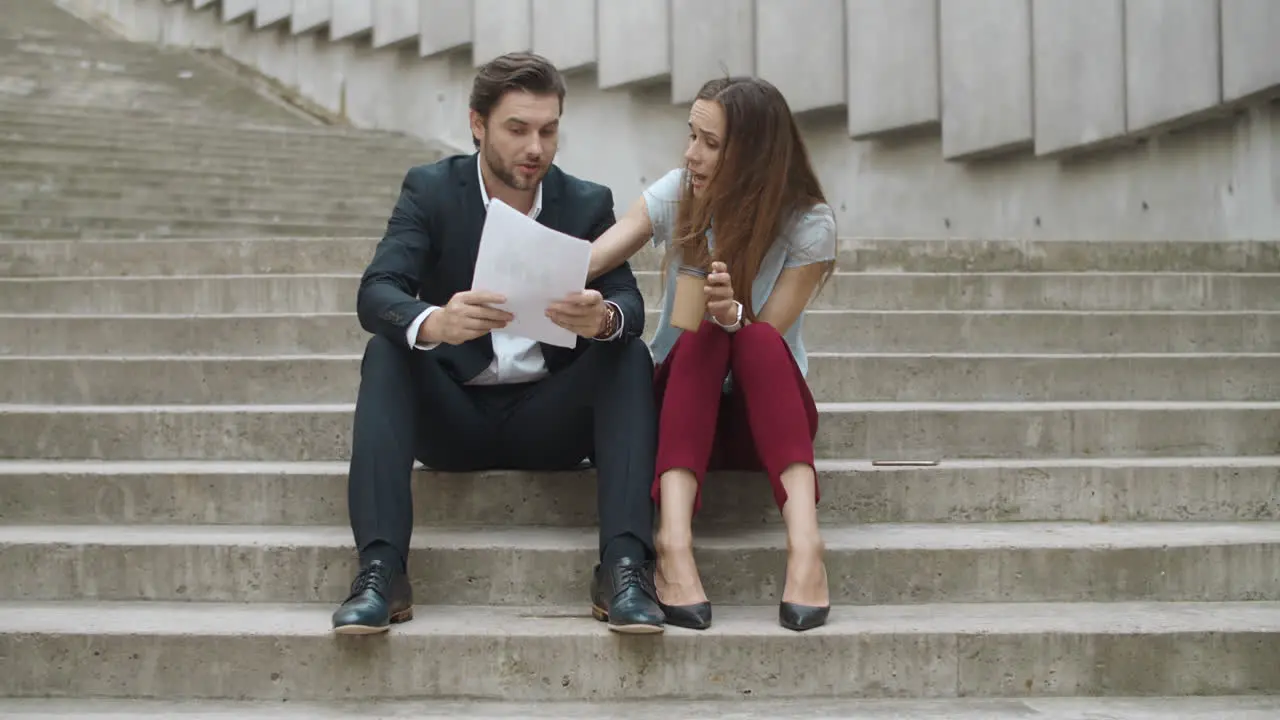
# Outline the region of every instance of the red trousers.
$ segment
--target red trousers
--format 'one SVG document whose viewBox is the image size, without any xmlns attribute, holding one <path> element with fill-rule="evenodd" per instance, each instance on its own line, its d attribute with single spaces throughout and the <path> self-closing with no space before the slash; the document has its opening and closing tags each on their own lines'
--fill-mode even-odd
<svg viewBox="0 0 1280 720">
<path fill-rule="evenodd" d="M 817 432 L 818 414 L 812 395 L 784 339 L 770 324 L 753 323 L 732 334 L 705 320 L 698 333 L 683 332 L 656 371 L 655 380 L 659 417 L 656 472 L 651 492 L 654 502 L 660 502 L 660 476 L 668 470 L 682 468 L 692 471 L 699 482 L 693 511 L 700 510 L 703 481 L 708 470 L 766 471 L 779 509 L 788 499 L 780 478 L 783 471 L 795 463 L 814 464 L 813 442 Z M 722 393 L 724 379 L 731 369 L 733 378 L 731 393 Z"/>
</svg>

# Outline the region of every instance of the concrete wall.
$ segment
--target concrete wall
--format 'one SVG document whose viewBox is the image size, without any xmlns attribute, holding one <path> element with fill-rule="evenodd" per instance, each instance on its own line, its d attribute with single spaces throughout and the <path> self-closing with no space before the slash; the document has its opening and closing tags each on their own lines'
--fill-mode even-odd
<svg viewBox="0 0 1280 720">
<path fill-rule="evenodd" d="M 107 13 L 136 39 L 212 47 L 287 84 L 358 125 L 407 131 L 470 151 L 465 108 L 475 64 L 504 51 L 540 47 L 572 69 L 559 163 L 567 170 L 609 184 L 624 208 L 647 183 L 679 163 L 686 132 L 687 102 L 704 80 L 723 72 L 760 72 L 783 88 L 795 108 L 844 235 L 888 237 L 992 237 L 1130 239 L 1280 238 L 1280 69 L 1273 0 L 806 0 L 632 0 L 628 3 L 570 0 L 431 0 L 418 6 L 419 43 L 377 50 L 367 41 L 330 41 L 326 33 L 255 32 L 252 22 L 223 23 L 219 12 L 195 11 L 190 1 L 168 4 L 144 0 L 64 0 L 85 12 Z M 376 34 L 374 4 L 345 0 L 331 6 L 330 32 Z"/>
</svg>

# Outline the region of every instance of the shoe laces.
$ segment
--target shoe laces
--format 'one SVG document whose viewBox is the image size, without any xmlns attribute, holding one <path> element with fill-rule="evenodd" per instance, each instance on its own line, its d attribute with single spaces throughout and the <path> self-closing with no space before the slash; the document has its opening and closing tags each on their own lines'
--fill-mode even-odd
<svg viewBox="0 0 1280 720">
<path fill-rule="evenodd" d="M 637 586 L 643 589 L 648 589 L 647 578 L 644 565 L 635 565 L 624 565 L 618 566 L 616 570 L 618 586 L 615 590 L 620 591 L 630 587 Z"/>
<path fill-rule="evenodd" d="M 389 582 L 391 573 L 389 568 L 380 561 L 374 561 L 360 570 L 352 584 L 350 593 L 353 597 L 367 590 L 372 590 L 381 594 Z"/>
</svg>

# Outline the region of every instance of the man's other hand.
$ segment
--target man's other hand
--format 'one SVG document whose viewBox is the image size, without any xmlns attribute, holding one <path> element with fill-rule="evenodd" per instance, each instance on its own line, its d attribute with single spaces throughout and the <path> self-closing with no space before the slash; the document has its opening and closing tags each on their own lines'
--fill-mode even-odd
<svg viewBox="0 0 1280 720">
<path fill-rule="evenodd" d="M 604 328 L 608 310 L 600 292 L 590 289 L 570 294 L 562 300 L 554 303 L 547 310 L 545 315 L 557 325 L 572 332 L 581 337 L 590 339 L 599 336 Z"/>
<path fill-rule="evenodd" d="M 442 342 L 451 345 L 458 345 L 481 336 L 494 330 L 500 330 L 513 320 L 513 314 L 490 306 L 505 302 L 505 297 L 495 293 L 473 290 L 456 293 L 446 305 L 432 312 L 419 330 L 419 340 L 426 343 Z"/>
</svg>

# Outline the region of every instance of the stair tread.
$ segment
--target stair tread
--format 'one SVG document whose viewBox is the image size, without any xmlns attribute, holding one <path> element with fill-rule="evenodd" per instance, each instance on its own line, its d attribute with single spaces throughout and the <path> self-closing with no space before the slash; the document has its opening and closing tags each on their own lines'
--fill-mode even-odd
<svg viewBox="0 0 1280 720">
<path fill-rule="evenodd" d="M 1115 523 L 1055 522 L 939 523 L 886 523 L 824 526 L 822 533 L 828 552 L 927 550 L 1051 549 L 1058 548 L 1120 549 L 1218 546 L 1241 544 L 1280 543 L 1280 521 L 1251 521 L 1247 522 L 1137 522 Z M 280 547 L 351 547 L 351 529 L 339 526 L 209 525 L 76 525 L 13 525 L 0 527 L 0 544 L 60 544 L 114 546 L 212 545 L 267 548 Z M 410 547 L 442 550 L 517 549 L 524 551 L 578 551 L 597 547 L 597 527 L 453 527 L 415 526 Z M 786 535 L 781 526 L 699 531 L 695 546 L 701 549 L 786 549 Z"/>
<path fill-rule="evenodd" d="M 1253 401 L 1233 400 L 1142 400 L 1092 401 L 957 401 L 953 402 L 891 401 L 863 402 L 816 402 L 818 413 L 895 412 L 1009 412 L 1115 410 L 1160 410 L 1171 411 L 1204 409 L 1219 410 L 1280 410 L 1280 400 Z M 19 414 L 142 414 L 161 412 L 180 414 L 212 413 L 221 414 L 250 412 L 257 413 L 338 413 L 354 411 L 355 403 L 273 404 L 151 404 L 117 405 L 31 404 L 16 404 L 0 403 L 0 413 Z"/>
<path fill-rule="evenodd" d="M 283 474 L 346 474 L 350 464 L 346 461 L 250 461 L 214 460 L 82 460 L 0 459 L 0 477 L 35 473 L 88 475 L 181 474 L 238 475 Z M 952 468 L 1037 469 L 1054 468 L 1095 468 L 1280 467 L 1280 455 L 1268 456 L 1201 456 L 965 459 L 947 460 L 936 466 L 898 467 L 873 465 L 870 459 L 817 459 L 818 472 L 922 472 Z M 484 473 L 450 473 L 462 477 L 495 473 L 525 473 L 531 471 L 488 471 Z"/>
<path fill-rule="evenodd" d="M 1003 603 L 835 606 L 829 624 L 804 634 L 845 636 L 931 634 L 1170 634 L 1208 632 L 1280 633 L 1280 602 L 1244 602 L 1131 602 Z M 248 635 L 329 637 L 333 604 L 305 603 L 280 604 L 272 603 L 41 601 L 37 602 L 0 602 L 0 634 L 237 636 Z M 585 597 L 582 606 L 419 606 L 413 621 L 394 628 L 391 637 L 556 637 L 604 636 L 608 631 L 600 624 L 589 620 Z M 775 606 L 717 606 L 714 625 L 704 632 L 668 629 L 668 642 L 680 635 L 698 639 L 717 636 L 787 637 L 804 644 L 812 640 L 777 626 Z"/>
<path fill-rule="evenodd" d="M 797 698 L 785 700 L 680 700 L 654 699 L 643 702 L 611 702 L 426 700 L 339 702 L 287 702 L 122 700 L 0 699 L 0 714 L 9 720 L 105 720 L 119 718 L 174 718 L 190 720 L 305 720 L 328 718 L 367 720 L 398 718 L 482 720 L 597 720 L 610 717 L 619 720 L 668 720 L 687 717 L 722 718 L 737 720 L 1024 720 L 1033 716 L 1038 720 L 1172 720 L 1273 720 L 1280 712 L 1279 697 L 1241 697 L 1043 698 L 1009 699 L 875 700 Z"/>
</svg>

